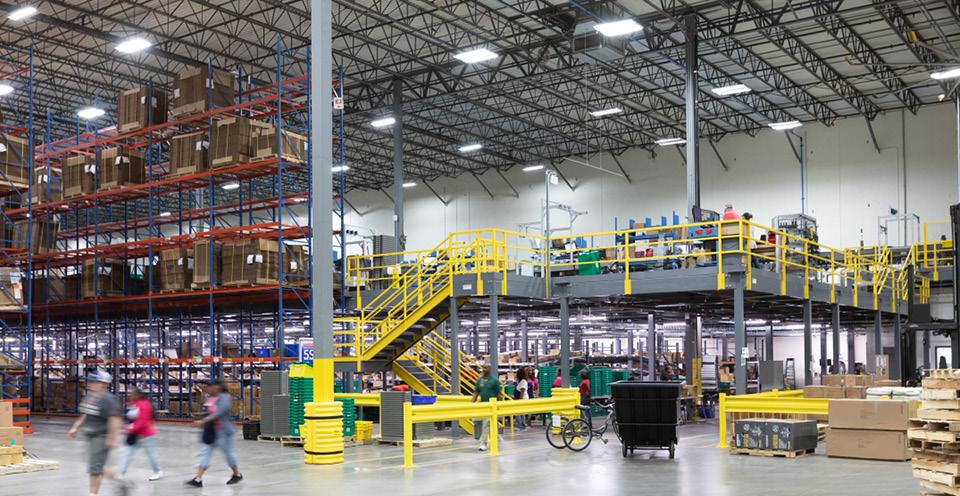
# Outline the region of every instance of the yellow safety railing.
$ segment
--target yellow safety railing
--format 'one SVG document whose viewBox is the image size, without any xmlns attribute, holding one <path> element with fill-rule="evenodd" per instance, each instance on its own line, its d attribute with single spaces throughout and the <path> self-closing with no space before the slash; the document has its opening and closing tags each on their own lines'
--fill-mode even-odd
<svg viewBox="0 0 960 496">
<path fill-rule="evenodd" d="M 923 238 L 919 245 L 919 257 L 923 268 L 931 271 L 933 281 L 939 281 L 942 272 L 953 268 L 953 241 L 948 238 L 950 221 L 931 221 L 923 223 Z"/>
<path fill-rule="evenodd" d="M 470 355 L 460 354 L 459 365 L 459 391 L 451 391 L 452 375 L 452 361 L 451 346 L 448 340 L 435 332 L 424 337 L 418 342 L 402 357 L 412 362 L 421 370 L 429 375 L 434 381 L 433 393 L 437 394 L 441 389 L 455 394 L 472 395 L 483 364 Z"/>
<path fill-rule="evenodd" d="M 441 401 L 432 405 L 414 405 L 404 402 L 403 409 L 404 440 L 403 447 L 405 468 L 413 468 L 413 425 L 419 423 L 428 423 L 444 421 L 482 419 L 489 420 L 492 425 L 497 425 L 500 417 L 506 417 L 554 412 L 564 415 L 575 415 L 577 411 L 575 408 L 579 401 L 578 390 L 571 388 L 553 390 L 553 396 L 549 398 L 539 398 L 519 401 L 499 402 L 494 398 L 487 402 Z M 488 434 L 489 456 L 499 456 L 498 429 L 490 428 Z"/>
<path fill-rule="evenodd" d="M 752 394 L 729 396 L 724 393 L 719 394 L 719 410 L 718 414 L 719 426 L 719 441 L 716 448 L 728 448 L 728 426 L 727 413 L 734 413 L 801 415 L 828 415 L 829 398 L 804 398 L 802 389 L 793 391 L 774 391 Z"/>
</svg>

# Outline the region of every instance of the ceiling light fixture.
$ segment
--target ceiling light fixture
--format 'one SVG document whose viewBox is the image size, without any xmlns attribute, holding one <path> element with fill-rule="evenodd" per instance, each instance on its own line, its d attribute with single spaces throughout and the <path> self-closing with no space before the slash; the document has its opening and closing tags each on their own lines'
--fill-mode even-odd
<svg viewBox="0 0 960 496">
<path fill-rule="evenodd" d="M 5 96 L 10 94 L 14 92 L 14 87 L 8 84 L 6 84 L 0 83 L 0 96 Z"/>
<path fill-rule="evenodd" d="M 802 124 L 801 122 L 796 120 L 789 121 L 772 123 L 768 124 L 770 128 L 780 131 L 784 131 L 800 127 Z"/>
<path fill-rule="evenodd" d="M 753 90 L 747 86 L 743 84 L 735 84 L 716 88 L 714 88 L 711 90 L 714 94 L 721 97 L 741 94 L 748 93 Z"/>
<path fill-rule="evenodd" d="M 350 170 L 350 167 L 345 165 L 339 165 L 341 166 L 336 166 L 332 167 L 332 172 L 335 173 L 341 173 Z"/>
<path fill-rule="evenodd" d="M 666 138 L 660 139 L 655 141 L 656 144 L 660 146 L 665 146 L 685 144 L 687 139 L 681 138 Z"/>
<path fill-rule="evenodd" d="M 239 182 L 233 181 L 235 182 L 228 182 L 221 185 L 221 188 L 226 191 L 230 191 L 234 190 L 239 189 L 240 185 Z"/>
<path fill-rule="evenodd" d="M 38 12 L 36 8 L 32 6 L 25 6 L 17 9 L 8 14 L 8 19 L 14 21 L 18 21 L 26 19 L 33 16 Z"/>
<path fill-rule="evenodd" d="M 594 29 L 605 36 L 612 37 L 622 36 L 640 31 L 644 28 L 633 19 L 627 19 L 623 20 L 595 24 Z"/>
<path fill-rule="evenodd" d="M 616 107 L 615 108 L 611 108 L 593 111 L 590 112 L 590 115 L 594 117 L 602 117 L 612 115 L 619 114 L 623 112 L 622 108 Z"/>
<path fill-rule="evenodd" d="M 123 41 L 116 45 L 116 50 L 125 54 L 130 54 L 142 51 L 152 46 L 152 43 L 144 38 L 136 37 Z"/>
<path fill-rule="evenodd" d="M 412 182 L 404 182 L 402 185 L 403 188 L 411 188 L 416 186 L 418 184 L 415 182 L 410 181 Z"/>
<path fill-rule="evenodd" d="M 544 169 L 544 165 L 533 165 L 525 167 L 522 170 L 525 172 L 529 172 L 538 171 Z"/>
<path fill-rule="evenodd" d="M 90 120 L 98 118 L 102 116 L 106 113 L 104 109 L 96 107 L 87 107 L 77 112 L 78 117 L 86 120 Z"/>
<path fill-rule="evenodd" d="M 483 148 L 483 144 L 475 143 L 473 144 L 463 145 L 459 147 L 459 151 L 463 153 L 477 151 Z"/>
<path fill-rule="evenodd" d="M 167 211 L 165 212 L 163 212 L 158 215 L 160 217 L 169 217 L 173 214 L 171 212 Z"/>
<path fill-rule="evenodd" d="M 499 55 L 485 48 L 480 48 L 459 53 L 454 55 L 455 58 L 467 64 L 474 64 L 494 59 L 499 57 Z"/>
<path fill-rule="evenodd" d="M 932 73 L 930 75 L 931 78 L 936 80 L 951 79 L 960 77 L 960 68 L 955 68 L 944 71 Z"/>
<path fill-rule="evenodd" d="M 385 117 L 377 119 L 370 122 L 370 125 L 375 128 L 379 128 L 391 126 L 396 123 L 396 119 L 393 117 Z"/>
</svg>

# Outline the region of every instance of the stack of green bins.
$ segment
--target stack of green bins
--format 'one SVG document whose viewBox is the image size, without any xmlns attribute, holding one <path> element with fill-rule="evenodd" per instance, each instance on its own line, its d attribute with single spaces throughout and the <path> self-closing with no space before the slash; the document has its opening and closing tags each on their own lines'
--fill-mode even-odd
<svg viewBox="0 0 960 496">
<path fill-rule="evenodd" d="M 612 377 L 611 383 L 612 382 L 625 381 L 629 380 L 630 376 L 630 371 L 625 369 L 611 369 Z"/>
<path fill-rule="evenodd" d="M 344 385 L 342 380 L 340 379 L 335 379 L 334 382 L 334 392 L 337 393 L 343 393 L 344 391 Z"/>
<path fill-rule="evenodd" d="M 301 436 L 300 428 L 304 423 L 304 417 L 305 405 L 313 401 L 313 379 L 308 377 L 289 377 L 289 399 L 290 409 L 289 420 L 290 436 Z"/>
<path fill-rule="evenodd" d="M 539 393 L 539 397 L 552 397 L 552 388 L 560 368 L 553 366 L 541 366 L 538 371 Z"/>
<path fill-rule="evenodd" d="M 357 410 L 355 406 L 354 399 L 350 398 L 335 399 L 342 403 L 343 411 L 343 437 L 351 437 L 355 435 L 355 423 L 357 419 Z"/>
<path fill-rule="evenodd" d="M 609 386 L 610 380 L 610 371 L 609 367 L 598 366 L 589 368 L 588 375 L 590 382 L 592 397 L 602 397 L 611 395 Z"/>
</svg>

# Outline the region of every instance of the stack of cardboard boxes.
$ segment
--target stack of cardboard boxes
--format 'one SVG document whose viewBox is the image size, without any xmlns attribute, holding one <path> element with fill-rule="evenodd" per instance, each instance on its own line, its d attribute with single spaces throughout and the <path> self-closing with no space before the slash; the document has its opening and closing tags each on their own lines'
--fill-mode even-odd
<svg viewBox="0 0 960 496">
<path fill-rule="evenodd" d="M 14 426 L 13 423 L 13 404 L 9 402 L 0 401 L 0 466 L 11 465 L 23 462 L 23 428 Z"/>
<path fill-rule="evenodd" d="M 175 248 L 160 251 L 160 258 L 159 262 L 160 268 L 161 291 L 166 292 L 179 292 L 188 289 L 192 283 L 194 264 L 193 249 L 181 248 Z"/>
<path fill-rule="evenodd" d="M 207 65 L 178 74 L 175 78 L 173 86 L 173 108 L 170 114 L 177 116 L 203 112 L 215 107 L 223 107 L 233 105 L 235 97 L 235 80 L 233 74 L 223 71 L 215 70 L 211 72 Z"/>
<path fill-rule="evenodd" d="M 146 164 L 144 152 L 125 148 L 116 147 L 114 148 L 107 148 L 100 151 L 99 180 L 99 191 L 108 191 L 132 185 L 142 184 L 146 182 Z"/>
<path fill-rule="evenodd" d="M 63 159 L 62 163 L 63 173 L 63 198 L 68 199 L 75 198 L 94 193 L 96 191 L 95 178 L 96 167 L 94 157 L 87 155 L 81 155 Z"/>
<path fill-rule="evenodd" d="M 83 260 L 81 276 L 81 298 L 86 299 L 119 296 L 123 295 L 129 275 L 129 267 L 123 260 L 110 258 L 96 258 Z"/>
<path fill-rule="evenodd" d="M 806 454 L 814 452 L 818 443 L 818 430 L 816 421 L 811 420 L 750 418 L 736 421 L 734 428 L 733 451 L 746 450 L 754 450 L 784 452 L 789 452 L 793 454 Z"/>
<path fill-rule="evenodd" d="M 917 415 L 917 402 L 912 400 L 882 400 L 836 399 L 829 401 L 829 427 L 826 440 L 828 456 L 880 460 L 902 461 L 910 459 L 907 431 L 910 425 L 910 419 Z"/>
<path fill-rule="evenodd" d="M 208 152 L 210 145 L 205 130 L 192 133 L 174 136 L 171 140 L 170 167 L 169 176 L 179 176 L 203 172 L 209 169 L 209 161 Z"/>
<path fill-rule="evenodd" d="M 29 170 L 25 165 L 29 159 L 29 152 L 26 139 L 20 137 L 7 134 L 0 134 L 0 178 L 0 186 L 7 188 L 27 188 Z"/>
<path fill-rule="evenodd" d="M 960 494 L 960 370 L 952 369 L 931 370 L 931 376 L 923 380 L 922 398 L 923 404 L 908 433 L 912 450 L 912 460 L 913 474 L 924 488 L 947 494 Z"/>
<path fill-rule="evenodd" d="M 168 94 L 157 88 L 150 88 L 145 85 L 138 88 L 132 89 L 119 93 L 117 102 L 118 130 L 123 133 L 139 130 L 149 126 L 167 122 Z"/>
<path fill-rule="evenodd" d="M 238 287 L 277 284 L 278 278 L 278 242 L 273 239 L 260 239 L 243 240 L 223 243 L 222 253 L 222 286 L 227 287 Z"/>
<path fill-rule="evenodd" d="M 838 399 L 842 398 L 857 399 L 865 399 L 867 389 L 873 386 L 874 380 L 872 376 L 866 375 L 825 375 L 822 379 L 823 385 L 804 386 L 804 397 L 809 398 L 825 398 Z"/>
</svg>

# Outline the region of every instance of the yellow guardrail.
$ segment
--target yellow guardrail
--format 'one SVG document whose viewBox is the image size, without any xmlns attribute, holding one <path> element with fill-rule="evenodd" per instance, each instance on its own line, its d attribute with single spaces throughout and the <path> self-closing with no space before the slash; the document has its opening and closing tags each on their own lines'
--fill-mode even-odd
<svg viewBox="0 0 960 496">
<path fill-rule="evenodd" d="M 829 398 L 804 398 L 802 389 L 792 391 L 772 391 L 763 393 L 729 396 L 724 393 L 719 394 L 719 409 L 718 413 L 719 427 L 719 441 L 716 448 L 728 448 L 728 428 L 727 413 L 736 413 L 776 414 L 797 415 L 828 415 Z"/>
<path fill-rule="evenodd" d="M 499 422 L 499 417 L 558 412 L 567 415 L 577 411 L 575 408 L 579 401 L 577 390 L 572 388 L 559 388 L 553 390 L 553 397 L 517 401 L 499 402 L 494 398 L 487 402 L 467 402 L 455 400 L 440 401 L 438 396 L 438 403 L 431 405 L 413 405 L 406 402 L 403 407 L 403 416 L 404 436 L 403 447 L 405 468 L 413 468 L 413 425 L 419 423 L 428 423 L 444 421 L 486 419 L 494 426 Z M 488 446 L 490 456 L 499 456 L 498 428 L 490 428 Z"/>
<path fill-rule="evenodd" d="M 380 392 L 376 392 L 374 393 L 334 393 L 334 399 L 353 399 L 356 407 L 380 407 Z"/>
<path fill-rule="evenodd" d="M 941 273 L 953 268 L 953 241 L 949 239 L 950 221 L 929 221 L 923 223 L 923 238 L 919 245 L 919 251 L 922 267 L 931 271 L 933 281 L 939 281 Z"/>
</svg>

